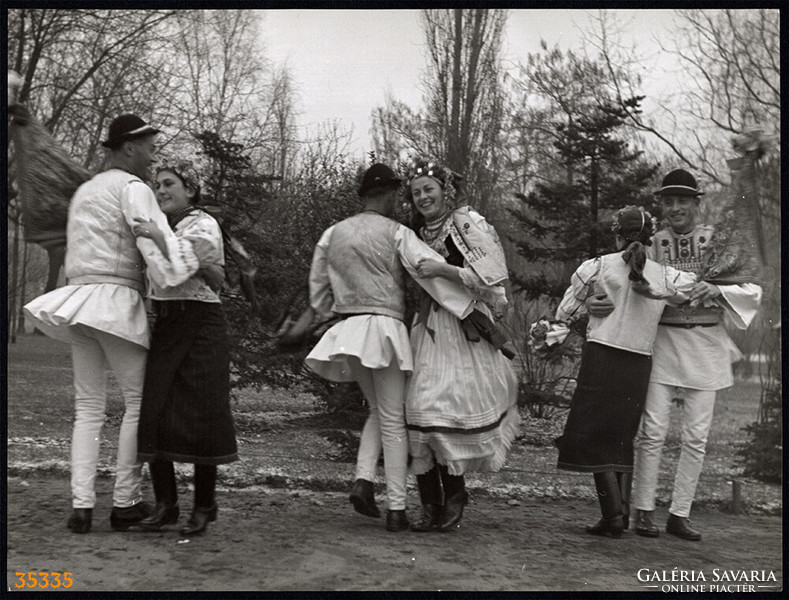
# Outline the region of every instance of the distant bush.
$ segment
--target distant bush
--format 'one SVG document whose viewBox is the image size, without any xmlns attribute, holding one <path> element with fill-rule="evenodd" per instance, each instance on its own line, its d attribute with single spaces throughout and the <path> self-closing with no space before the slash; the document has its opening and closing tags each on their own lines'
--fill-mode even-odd
<svg viewBox="0 0 789 600">
<path fill-rule="evenodd" d="M 758 420 L 742 428 L 749 434 L 749 439 L 738 452 L 744 475 L 769 483 L 782 483 L 782 425 L 782 379 L 781 328 L 779 326 L 769 329 L 762 339 L 760 350 L 767 356 L 766 373 L 760 373 L 762 383 Z"/>
<path fill-rule="evenodd" d="M 762 421 L 756 421 L 742 428 L 749 434 L 749 439 L 738 452 L 743 468 L 743 474 L 768 483 L 782 483 L 782 434 L 781 387 L 780 383 L 768 393 L 762 402 L 769 415 Z"/>
</svg>

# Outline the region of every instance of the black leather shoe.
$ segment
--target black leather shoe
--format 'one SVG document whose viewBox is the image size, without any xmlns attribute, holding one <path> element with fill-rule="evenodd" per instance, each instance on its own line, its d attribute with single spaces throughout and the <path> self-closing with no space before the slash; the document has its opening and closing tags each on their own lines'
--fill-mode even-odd
<svg viewBox="0 0 789 600">
<path fill-rule="evenodd" d="M 669 513 L 666 525 L 666 532 L 686 540 L 695 541 L 700 541 L 702 536 L 700 532 L 692 528 L 690 519 L 686 517 L 680 517 Z"/>
<path fill-rule="evenodd" d="M 425 532 L 437 530 L 442 514 L 442 506 L 434 504 L 422 504 L 422 514 L 419 521 L 411 525 L 411 530 L 415 532 Z"/>
<path fill-rule="evenodd" d="M 648 511 L 636 510 L 636 516 L 635 533 L 640 536 L 654 538 L 659 537 L 659 529 L 653 522 L 652 517 L 655 511 Z"/>
<path fill-rule="evenodd" d="M 407 518 L 405 510 L 387 510 L 386 526 L 386 530 L 396 532 L 408 529 L 409 527 L 409 522 Z"/>
<path fill-rule="evenodd" d="M 179 532 L 183 535 L 194 535 L 202 533 L 207 527 L 208 522 L 216 521 L 218 509 L 216 503 L 211 507 L 206 508 L 198 507 L 194 508 L 186 524 Z"/>
<path fill-rule="evenodd" d="M 110 516 L 110 520 L 111 528 L 115 531 L 126 531 L 133 525 L 137 525 L 141 521 L 150 515 L 153 509 L 152 504 L 142 501 L 130 507 L 123 508 L 113 507 Z"/>
<path fill-rule="evenodd" d="M 624 528 L 623 518 L 621 514 L 608 519 L 602 518 L 594 525 L 586 527 L 586 532 L 592 535 L 603 536 L 614 538 L 620 538 Z"/>
<path fill-rule="evenodd" d="M 349 499 L 356 511 L 363 515 L 378 518 L 381 516 L 380 512 L 376 504 L 374 496 L 374 487 L 373 482 L 362 479 L 357 479 L 352 488 Z"/>
<path fill-rule="evenodd" d="M 158 502 L 154 508 L 152 514 L 139 522 L 137 526 L 146 531 L 158 531 L 165 525 L 177 523 L 180 513 L 180 509 L 178 504 L 173 504 L 162 502 Z"/>
<path fill-rule="evenodd" d="M 463 515 L 464 508 L 468 501 L 468 495 L 466 491 L 462 490 L 447 500 L 443 508 L 443 515 L 439 524 L 438 530 L 444 532 L 451 530 L 457 527 Z"/>
<path fill-rule="evenodd" d="M 92 523 L 92 508 L 74 508 L 72 514 L 67 523 L 68 528 L 74 533 L 79 533 L 84 534 L 90 531 Z"/>
</svg>

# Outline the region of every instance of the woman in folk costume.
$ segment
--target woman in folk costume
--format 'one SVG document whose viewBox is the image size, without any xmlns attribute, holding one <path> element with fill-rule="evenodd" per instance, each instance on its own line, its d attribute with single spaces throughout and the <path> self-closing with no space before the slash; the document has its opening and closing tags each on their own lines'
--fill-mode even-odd
<svg viewBox="0 0 789 600">
<path fill-rule="evenodd" d="M 205 530 L 208 522 L 216 520 L 215 486 L 218 466 L 238 459 L 234 426 L 229 401 L 229 343 L 226 323 L 216 285 L 212 288 L 200 271 L 178 287 L 164 288 L 151 281 L 149 293 L 156 315 L 148 357 L 138 433 L 138 459 L 149 462 L 156 500 L 154 512 L 139 524 L 144 530 L 155 531 L 168 524 L 176 523 L 180 513 L 173 462 L 194 463 L 194 500 L 191 516 L 180 532 L 184 535 L 199 534 Z M 225 264 L 221 227 L 214 218 L 199 208 L 200 190 L 197 174 L 187 162 L 159 168 L 156 177 L 156 198 L 172 229 L 179 238 L 189 241 L 200 260 L 201 267 Z M 163 235 L 155 223 L 138 223 L 134 230 L 137 235 L 157 240 Z"/>
<path fill-rule="evenodd" d="M 591 315 L 575 391 L 563 435 L 556 441 L 559 448 L 558 469 L 593 473 L 602 517 L 595 525 L 586 528 L 589 534 L 619 537 L 628 524 L 629 507 L 623 504 L 622 490 L 628 488 L 625 480 L 633 472 L 633 442 L 645 402 L 651 367 L 651 354 L 661 314 L 667 303 L 679 304 L 687 300 L 696 276 L 647 259 L 645 246 L 650 244 L 654 226 L 651 216 L 638 207 L 629 206 L 617 211 L 613 227 L 619 251 L 583 262 L 571 277 L 571 283 L 556 311 L 556 320 L 568 320 L 580 310 L 585 311 L 585 301 L 592 294 L 607 295 L 617 307 L 605 320 Z"/>
<path fill-rule="evenodd" d="M 424 296 L 411 333 L 415 367 L 406 396 L 406 415 L 412 470 L 417 476 L 423 515 L 412 527 L 413 531 L 450 530 L 458 525 L 468 498 L 463 475 L 468 471 L 496 471 L 504 464 L 507 452 L 518 430 L 517 377 L 498 340 L 484 332 L 497 329 L 491 320 L 507 303 L 503 282 L 508 277 L 504 254 L 495 230 L 480 214 L 466 206 L 459 206 L 459 175 L 440 164 L 417 161 L 409 175 L 405 192 L 415 211 L 414 225 L 420 237 L 433 249 L 445 258 L 445 262 L 425 260 L 418 267 L 419 276 L 443 278 L 460 283 L 476 298 L 476 309 L 471 318 L 461 320 Z"/>
</svg>

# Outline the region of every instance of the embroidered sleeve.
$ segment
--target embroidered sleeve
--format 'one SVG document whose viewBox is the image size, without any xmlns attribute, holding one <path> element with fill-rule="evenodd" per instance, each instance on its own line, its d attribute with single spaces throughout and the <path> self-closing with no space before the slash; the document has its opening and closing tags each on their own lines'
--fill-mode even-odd
<svg viewBox="0 0 789 600">
<path fill-rule="evenodd" d="M 458 272 L 463 283 L 469 290 L 475 298 L 484 302 L 492 309 L 494 313 L 500 313 L 508 303 L 504 286 L 500 284 L 491 286 L 486 284 L 471 267 L 464 267 Z"/>
<path fill-rule="evenodd" d="M 121 209 L 127 223 L 131 228 L 135 223 L 135 216 L 147 220 L 153 220 L 164 234 L 170 260 L 165 257 L 152 240 L 142 237 L 136 238 L 136 244 L 146 264 L 148 276 L 160 287 L 173 287 L 183 283 L 196 273 L 199 267 L 199 261 L 189 240 L 178 238 L 168 225 L 167 220 L 158 205 L 150 188 L 142 182 L 133 180 L 125 187 L 121 197 Z"/>
<path fill-rule="evenodd" d="M 466 264 L 460 271 L 460 276 L 463 283 L 469 290 L 475 298 L 486 303 L 496 315 L 501 313 L 508 302 L 505 289 L 502 284 L 490 285 L 486 284 L 473 268 Z M 491 237 L 491 243 L 500 247 L 499 237 L 493 226 L 480 214 L 473 210 L 469 210 L 469 215 L 478 229 Z"/>
<path fill-rule="evenodd" d="M 213 264 L 224 265 L 224 251 L 221 231 L 216 220 L 209 215 L 201 212 L 196 216 L 189 216 L 176 226 L 176 235 L 191 242 L 193 250 L 199 261 L 200 265 Z"/>
<path fill-rule="evenodd" d="M 668 302 L 673 305 L 678 305 L 683 303 L 689 299 L 688 295 L 696 282 L 697 276 L 693 273 L 678 270 L 670 266 L 663 266 L 664 279 Z"/>
<path fill-rule="evenodd" d="M 402 264 L 411 277 L 433 298 L 447 310 L 455 316 L 462 319 L 472 312 L 474 307 L 474 300 L 467 290 L 465 286 L 442 277 L 426 278 L 420 278 L 417 273 L 416 266 L 422 258 L 427 258 L 443 262 L 444 258 L 417 237 L 413 231 L 401 225 L 395 232 L 395 245 Z"/>
<path fill-rule="evenodd" d="M 328 247 L 333 225 L 323 233 L 314 250 L 309 279 L 310 305 L 321 318 L 331 317 L 334 300 L 329 279 L 328 266 Z"/>
<path fill-rule="evenodd" d="M 562 321 L 568 321 L 581 315 L 586 313 L 586 308 L 585 304 L 586 300 L 593 291 L 594 281 L 601 267 L 601 258 L 597 258 L 588 260 L 581 264 L 571 277 L 570 285 L 567 289 L 556 311 L 555 318 Z"/>
</svg>

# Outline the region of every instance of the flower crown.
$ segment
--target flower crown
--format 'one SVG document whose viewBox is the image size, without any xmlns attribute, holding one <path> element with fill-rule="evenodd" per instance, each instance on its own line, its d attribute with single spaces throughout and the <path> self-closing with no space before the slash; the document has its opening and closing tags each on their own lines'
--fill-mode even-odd
<svg viewBox="0 0 789 600">
<path fill-rule="evenodd" d="M 408 172 L 406 179 L 406 196 L 411 202 L 411 185 L 416 178 L 425 176 L 430 177 L 438 181 L 442 188 L 444 197 L 448 204 L 454 208 L 457 200 L 457 189 L 455 185 L 456 181 L 463 178 L 449 168 L 434 161 L 429 162 L 423 159 L 416 159 Z"/>
<path fill-rule="evenodd" d="M 190 187 L 199 193 L 200 189 L 200 177 L 192 162 L 188 160 L 176 160 L 163 158 L 156 164 L 156 172 L 158 173 L 164 170 L 170 171 L 180 178 L 186 187 Z"/>
</svg>

